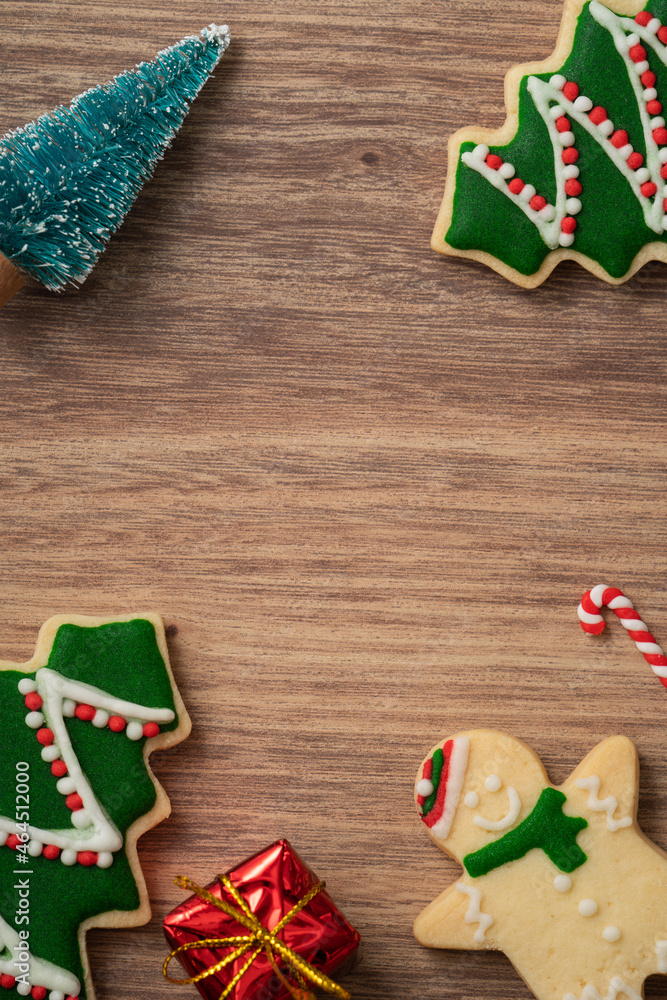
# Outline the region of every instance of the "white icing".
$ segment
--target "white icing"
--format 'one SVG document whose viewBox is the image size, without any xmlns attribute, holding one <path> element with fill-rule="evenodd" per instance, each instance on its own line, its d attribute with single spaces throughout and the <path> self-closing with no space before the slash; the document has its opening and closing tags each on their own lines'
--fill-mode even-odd
<svg viewBox="0 0 667 1000">
<path fill-rule="evenodd" d="M 587 113 L 592 110 L 593 104 L 592 100 L 585 95 L 581 95 L 575 99 L 574 104 L 574 109 L 580 112 Z"/>
<path fill-rule="evenodd" d="M 514 166 L 512 164 L 505 162 L 500 167 L 498 172 L 502 178 L 506 179 L 510 179 L 514 176 L 516 171 Z"/>
<path fill-rule="evenodd" d="M 567 81 L 565 77 L 561 74 L 555 74 L 550 78 L 549 82 L 552 87 L 557 90 L 561 90 Z"/>
<path fill-rule="evenodd" d="M 589 898 L 585 898 L 580 901 L 578 905 L 578 911 L 582 916 L 587 917 L 594 916 L 597 912 L 598 906 L 595 900 Z"/>
<path fill-rule="evenodd" d="M 65 994 L 61 991 L 54 990 L 49 993 L 49 1000 L 66 1000 Z"/>
<path fill-rule="evenodd" d="M 642 1000 L 639 994 L 625 983 L 620 976 L 614 976 L 611 980 L 606 996 L 602 997 L 595 986 L 590 983 L 585 986 L 579 998 L 574 993 L 566 993 L 562 1000 L 616 1000 L 619 993 L 623 993 L 631 1000 Z"/>
<path fill-rule="evenodd" d="M 61 860 L 66 864 L 74 864 L 78 850 L 111 853 L 118 851 L 123 845 L 122 835 L 106 814 L 82 769 L 72 745 L 64 718 L 63 707 L 65 700 L 92 705 L 97 708 L 145 722 L 151 721 L 167 723 L 174 719 L 174 713 L 168 709 L 154 709 L 117 698 L 93 686 L 66 678 L 50 668 L 42 667 L 35 674 L 37 689 L 43 701 L 42 711 L 48 725 L 54 734 L 54 745 L 58 748 L 90 821 L 84 829 L 48 830 L 29 825 L 28 830 L 30 837 L 43 843 L 54 845 L 62 849 Z M 10 833 L 19 833 L 15 820 L 0 815 L 0 830 Z"/>
<path fill-rule="evenodd" d="M 92 720 L 92 724 L 97 728 L 105 728 L 108 722 L 110 716 L 108 712 L 102 709 L 98 709 L 95 714 Z"/>
<path fill-rule="evenodd" d="M 658 962 L 658 973 L 667 974 L 667 940 L 660 940 L 656 942 L 655 948 Z"/>
<path fill-rule="evenodd" d="M 52 745 L 43 747 L 41 753 L 41 757 L 46 762 L 51 763 L 60 758 L 60 751 L 58 747 L 53 744 Z"/>
<path fill-rule="evenodd" d="M 30 952 L 29 971 L 26 975 L 29 985 L 39 985 L 49 989 L 63 992 L 67 995 L 78 996 L 81 989 L 81 984 L 76 976 L 64 969 L 46 960 L 39 958 Z M 15 956 L 15 949 L 20 943 L 18 932 L 0 917 L 0 973 L 16 976 L 18 970 L 14 964 Z"/>
<path fill-rule="evenodd" d="M 486 778 L 485 783 L 485 788 L 489 791 L 494 792 L 499 790 L 502 786 L 502 781 L 500 777 L 496 774 L 492 774 Z"/>
<path fill-rule="evenodd" d="M 62 708 L 62 712 L 63 716 L 68 717 L 74 717 L 76 707 L 76 703 L 73 699 L 67 698 L 63 700 Z"/>
<path fill-rule="evenodd" d="M 575 179 L 579 177 L 580 171 L 576 164 L 570 164 L 565 167 L 563 173 L 564 179 Z"/>
<path fill-rule="evenodd" d="M 426 798 L 430 796 L 434 792 L 434 787 L 431 781 L 427 778 L 423 778 L 418 782 L 416 786 L 416 790 L 417 794 Z"/>
<path fill-rule="evenodd" d="M 34 680 L 26 677 L 21 679 L 18 684 L 18 689 L 21 694 L 25 696 L 36 691 L 36 684 Z"/>
<path fill-rule="evenodd" d="M 99 852 L 97 858 L 97 866 L 104 869 L 110 867 L 113 861 L 113 857 L 111 853 L 105 852 Z"/>
<path fill-rule="evenodd" d="M 480 907 L 482 897 L 482 893 L 478 888 L 461 883 L 457 883 L 455 887 L 457 891 L 468 896 L 470 900 L 464 919 L 466 923 L 476 923 L 479 925 L 474 934 L 473 939 L 475 943 L 482 943 L 485 939 L 486 930 L 493 924 L 494 918 L 489 914 L 482 911 Z"/>
<path fill-rule="evenodd" d="M 635 171 L 636 177 L 640 184 L 650 180 L 650 173 L 646 168 L 642 167 Z"/>
<path fill-rule="evenodd" d="M 646 102 L 657 99 L 657 91 L 654 87 L 652 88 L 646 88 L 643 92 L 643 97 Z"/>
<path fill-rule="evenodd" d="M 597 127 L 598 131 L 605 137 L 609 137 L 613 133 L 614 129 L 614 124 L 610 119 L 606 119 L 600 123 Z"/>
<path fill-rule="evenodd" d="M 43 850 L 43 845 L 39 840 L 31 839 L 28 844 L 27 853 L 32 857 L 39 857 Z"/>
<path fill-rule="evenodd" d="M 440 839 L 445 839 L 451 827 L 459 800 L 464 780 L 468 760 L 469 746 L 469 739 L 465 737 L 458 737 L 453 740 L 453 746 L 450 756 L 445 802 L 443 814 L 431 829 L 432 833 Z"/>
<path fill-rule="evenodd" d="M 609 943 L 615 943 L 621 938 L 621 930 L 616 925 L 610 925 L 605 927 L 602 933 L 602 936 L 605 941 Z"/>
<path fill-rule="evenodd" d="M 74 780 L 71 776 L 67 775 L 59 779 L 56 783 L 56 787 L 59 793 L 63 795 L 69 795 L 76 791 L 76 784 Z"/>
<path fill-rule="evenodd" d="M 44 719 L 43 713 L 39 711 L 31 711 L 25 716 L 25 721 L 29 728 L 34 729 L 38 729 L 43 725 Z"/>
<path fill-rule="evenodd" d="M 84 830 L 92 825 L 92 820 L 88 812 L 84 809 L 72 811 L 71 817 L 73 826 L 80 830 Z"/>
<path fill-rule="evenodd" d="M 560 246 L 566 247 L 571 246 L 574 242 L 574 233 L 560 232 L 558 241 Z"/>
<path fill-rule="evenodd" d="M 554 878 L 553 885 L 556 890 L 560 893 L 568 892 L 572 886 L 572 881 L 570 877 L 564 874 L 559 874 Z"/>
<path fill-rule="evenodd" d="M 521 810 L 521 801 L 519 795 L 513 787 L 508 787 L 507 791 L 509 800 L 509 808 L 507 813 L 502 819 L 495 821 L 489 820 L 479 814 L 475 816 L 473 822 L 480 828 L 490 831 L 498 831 L 506 829 L 514 824 Z"/>
<path fill-rule="evenodd" d="M 136 720 L 131 720 L 128 724 L 125 731 L 128 738 L 132 741 L 137 741 L 143 736 L 143 726 L 141 722 Z"/>
<path fill-rule="evenodd" d="M 632 817 L 624 817 L 617 820 L 613 820 L 613 814 L 618 805 L 617 797 L 610 795 L 602 800 L 598 797 L 601 781 L 599 777 L 594 774 L 589 777 L 578 779 L 574 784 L 579 788 L 589 791 L 587 807 L 593 811 L 606 813 L 607 829 L 613 832 L 632 825 Z"/>
<path fill-rule="evenodd" d="M 468 808 L 473 809 L 477 807 L 479 803 L 479 797 L 478 793 L 474 791 L 469 791 L 466 795 L 464 799 L 464 803 Z"/>
<path fill-rule="evenodd" d="M 567 198 L 566 205 L 566 209 L 569 215 L 576 215 L 581 211 L 582 207 L 582 203 L 579 199 L 575 197 Z"/>
</svg>

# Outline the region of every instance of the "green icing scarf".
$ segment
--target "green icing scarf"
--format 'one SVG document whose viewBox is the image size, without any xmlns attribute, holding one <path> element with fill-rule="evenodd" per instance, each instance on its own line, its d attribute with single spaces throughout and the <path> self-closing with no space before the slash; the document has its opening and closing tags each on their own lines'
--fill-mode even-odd
<svg viewBox="0 0 667 1000">
<path fill-rule="evenodd" d="M 533 810 L 518 826 L 495 841 L 477 851 L 464 856 L 463 863 L 466 871 L 473 878 L 483 875 L 502 865 L 522 858 L 533 848 L 542 849 L 553 863 L 563 872 L 572 872 L 587 860 L 587 856 L 576 843 L 576 835 L 589 825 L 584 818 L 567 816 L 561 811 L 567 797 L 561 791 L 548 787 L 543 790 Z"/>
</svg>

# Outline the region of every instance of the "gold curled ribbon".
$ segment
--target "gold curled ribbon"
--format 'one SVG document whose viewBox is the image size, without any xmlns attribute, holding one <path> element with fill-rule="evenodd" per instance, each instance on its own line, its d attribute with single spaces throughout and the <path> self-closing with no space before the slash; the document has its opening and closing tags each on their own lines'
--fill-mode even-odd
<svg viewBox="0 0 667 1000">
<path fill-rule="evenodd" d="M 226 900 L 215 896 L 186 877 L 178 876 L 175 880 L 175 884 L 190 891 L 217 908 L 249 930 L 250 934 L 198 940 L 186 943 L 173 950 L 163 964 L 163 974 L 169 982 L 180 985 L 194 984 L 213 975 L 251 950 L 250 956 L 219 996 L 218 1000 L 225 1000 L 259 955 L 265 953 L 274 971 L 295 1000 L 314 1000 L 313 994 L 308 988 L 309 982 L 342 1000 L 351 1000 L 350 994 L 339 985 L 311 965 L 276 936 L 324 887 L 326 882 L 322 881 L 312 887 L 281 920 L 272 931 L 265 928 L 249 908 L 237 889 L 225 875 L 219 875 L 218 879 L 236 903 L 236 907 Z M 171 960 L 183 952 L 195 949 L 232 947 L 232 951 L 219 961 L 195 976 L 183 979 L 175 979 L 169 976 L 168 969 Z M 288 967 L 299 985 L 298 988 L 289 983 L 278 966 L 277 957 Z"/>
</svg>

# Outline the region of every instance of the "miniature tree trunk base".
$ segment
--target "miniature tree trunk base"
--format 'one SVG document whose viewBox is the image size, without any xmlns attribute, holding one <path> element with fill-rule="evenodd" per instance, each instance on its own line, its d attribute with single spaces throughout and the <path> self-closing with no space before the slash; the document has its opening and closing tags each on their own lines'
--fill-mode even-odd
<svg viewBox="0 0 667 1000">
<path fill-rule="evenodd" d="M 2 306 L 18 292 L 22 287 L 24 283 L 23 278 L 20 272 L 7 258 L 0 254 L 0 307 Z"/>
</svg>

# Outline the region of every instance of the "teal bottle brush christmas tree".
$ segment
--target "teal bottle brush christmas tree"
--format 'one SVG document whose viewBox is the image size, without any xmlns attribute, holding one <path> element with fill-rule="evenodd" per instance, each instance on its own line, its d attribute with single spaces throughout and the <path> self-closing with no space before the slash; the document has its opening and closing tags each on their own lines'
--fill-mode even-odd
<svg viewBox="0 0 667 1000">
<path fill-rule="evenodd" d="M 22 271 L 36 278 L 51 290 L 62 290 L 67 284 L 80 284 L 90 272 L 183 121 L 193 101 L 230 43 L 228 27 L 212 25 L 160 52 L 154 60 L 143 64 L 77 96 L 68 107 L 62 106 L 3 137 L 0 148 L 0 306 L 22 286 Z"/>
</svg>

